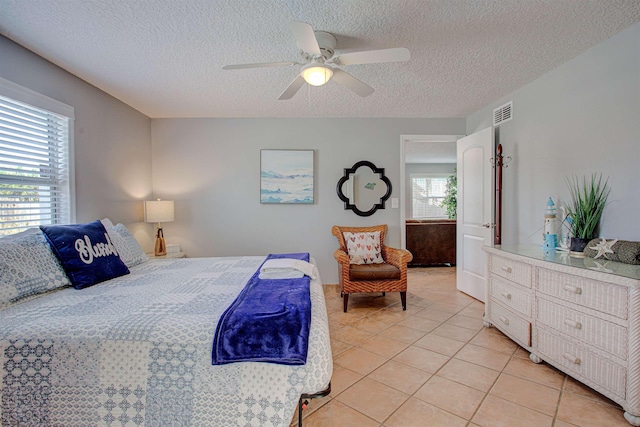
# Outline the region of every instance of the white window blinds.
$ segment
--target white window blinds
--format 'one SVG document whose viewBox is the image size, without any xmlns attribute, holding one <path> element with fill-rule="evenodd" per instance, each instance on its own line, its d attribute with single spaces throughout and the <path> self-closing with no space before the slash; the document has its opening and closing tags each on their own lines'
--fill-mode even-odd
<svg viewBox="0 0 640 427">
<path fill-rule="evenodd" d="M 447 214 L 446 209 L 440 206 L 446 195 L 446 190 L 447 176 L 421 175 L 417 175 L 411 174 L 412 214 L 412 218 L 416 219 L 425 218 L 447 218 Z"/>
<path fill-rule="evenodd" d="M 0 90 L 0 236 L 10 234 L 39 225 L 65 223 L 70 222 L 71 215 L 69 155 L 70 147 L 70 118 L 2 95 Z"/>
</svg>

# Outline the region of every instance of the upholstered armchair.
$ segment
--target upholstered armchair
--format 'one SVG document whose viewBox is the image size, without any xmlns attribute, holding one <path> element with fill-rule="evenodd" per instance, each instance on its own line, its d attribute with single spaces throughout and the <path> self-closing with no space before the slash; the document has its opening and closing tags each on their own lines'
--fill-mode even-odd
<svg viewBox="0 0 640 427">
<path fill-rule="evenodd" d="M 407 263 L 412 260 L 412 254 L 406 250 L 388 247 L 384 243 L 388 228 L 386 224 L 368 227 L 352 227 L 332 226 L 332 234 L 338 239 L 339 247 L 334 253 L 334 257 L 338 263 L 339 282 L 341 287 L 341 294 L 343 298 L 344 312 L 347 312 L 349 294 L 364 292 L 382 292 L 383 296 L 387 292 L 400 292 L 403 310 L 406 310 L 407 270 Z M 350 259 L 347 242 L 344 233 L 369 233 L 378 231 L 380 234 L 380 251 L 383 263 L 350 264 Z"/>
</svg>

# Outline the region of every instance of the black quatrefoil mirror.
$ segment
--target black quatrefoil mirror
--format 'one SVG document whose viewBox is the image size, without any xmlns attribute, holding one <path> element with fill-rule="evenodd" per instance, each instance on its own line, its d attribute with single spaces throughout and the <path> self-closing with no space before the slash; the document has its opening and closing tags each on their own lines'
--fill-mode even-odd
<svg viewBox="0 0 640 427">
<path fill-rule="evenodd" d="M 370 216 L 374 214 L 377 209 L 384 209 L 386 200 L 390 197 L 392 190 L 391 182 L 384 174 L 384 168 L 378 168 L 372 163 L 368 161 L 359 161 L 353 165 L 353 167 L 344 169 L 344 176 L 338 181 L 337 188 L 337 193 L 339 197 L 344 203 L 344 209 L 350 209 L 359 216 Z"/>
</svg>

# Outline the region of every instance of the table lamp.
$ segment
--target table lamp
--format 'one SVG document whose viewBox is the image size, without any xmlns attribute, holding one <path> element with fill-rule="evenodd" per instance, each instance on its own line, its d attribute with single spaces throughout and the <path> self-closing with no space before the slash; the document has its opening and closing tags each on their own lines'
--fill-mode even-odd
<svg viewBox="0 0 640 427">
<path fill-rule="evenodd" d="M 156 238 L 154 252 L 155 256 L 166 255 L 166 244 L 165 244 L 163 232 L 161 224 L 163 222 L 170 222 L 174 221 L 174 201 L 166 201 L 159 199 L 155 201 L 144 201 L 144 221 L 148 223 L 157 223 Z"/>
</svg>

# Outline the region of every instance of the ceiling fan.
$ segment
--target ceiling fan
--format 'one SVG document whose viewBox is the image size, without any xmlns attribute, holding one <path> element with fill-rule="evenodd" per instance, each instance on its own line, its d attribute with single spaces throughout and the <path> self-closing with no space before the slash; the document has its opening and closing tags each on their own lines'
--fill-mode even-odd
<svg viewBox="0 0 640 427">
<path fill-rule="evenodd" d="M 301 65 L 300 73 L 281 94 L 278 99 L 285 100 L 292 98 L 305 83 L 315 86 L 320 86 L 326 83 L 332 78 L 338 83 L 364 98 L 373 93 L 374 89 L 338 67 L 350 65 L 409 61 L 411 52 L 405 48 L 396 48 L 356 52 L 340 54 L 335 52 L 336 39 L 331 33 L 320 31 L 314 31 L 312 26 L 304 22 L 292 21 L 289 26 L 301 51 L 302 62 L 275 62 L 227 65 L 222 68 L 226 70 L 269 67 L 293 66 Z"/>
</svg>

